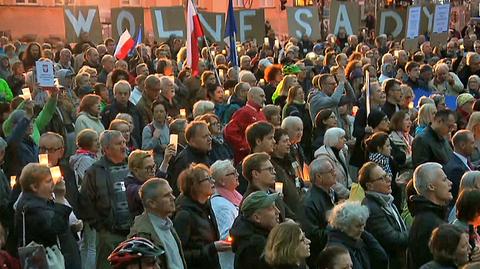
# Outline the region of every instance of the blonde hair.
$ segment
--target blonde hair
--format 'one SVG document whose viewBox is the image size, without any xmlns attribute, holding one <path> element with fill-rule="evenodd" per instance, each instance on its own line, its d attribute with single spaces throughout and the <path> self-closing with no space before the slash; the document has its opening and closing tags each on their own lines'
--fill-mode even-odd
<svg viewBox="0 0 480 269">
<path fill-rule="evenodd" d="M 147 151 L 139 150 L 137 149 L 130 153 L 129 157 L 128 158 L 128 167 L 131 171 L 137 168 L 141 168 L 142 165 L 145 159 L 146 159 L 153 156 L 151 151 Z"/>
<path fill-rule="evenodd" d="M 293 86 L 293 80 L 296 79 L 296 75 L 286 75 L 278 85 L 277 88 L 280 88 L 280 96 L 287 96 L 288 94 L 289 89 Z"/>
<path fill-rule="evenodd" d="M 270 265 L 276 265 L 295 264 L 300 262 L 300 258 L 298 254 L 298 247 L 301 243 L 300 238 L 302 235 L 302 231 L 299 224 L 294 222 L 285 222 L 275 226 L 270 232 L 265 246 L 264 253 L 266 262 Z"/>
<path fill-rule="evenodd" d="M 433 120 L 433 117 L 431 117 L 432 112 L 437 110 L 435 105 L 430 103 L 428 103 L 421 106 L 418 114 L 417 123 L 419 126 L 422 125 L 426 125 L 430 124 Z"/>
<path fill-rule="evenodd" d="M 23 192 L 33 192 L 32 185 L 37 185 L 48 176 L 50 176 L 50 170 L 47 165 L 42 165 L 38 163 L 28 163 L 22 170 L 19 180 Z"/>
<path fill-rule="evenodd" d="M 472 132 L 473 133 L 475 133 L 474 129 L 479 123 L 480 125 L 480 112 L 476 111 L 477 112 L 473 112 L 470 117 L 468 123 L 466 127 L 466 129 Z"/>
</svg>

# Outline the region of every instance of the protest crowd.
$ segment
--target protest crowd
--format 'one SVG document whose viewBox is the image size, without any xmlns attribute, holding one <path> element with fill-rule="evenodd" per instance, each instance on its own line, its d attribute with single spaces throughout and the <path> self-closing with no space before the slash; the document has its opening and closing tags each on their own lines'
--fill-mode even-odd
<svg viewBox="0 0 480 269">
<path fill-rule="evenodd" d="M 450 29 L 447 43 L 435 45 L 422 34 L 413 50 L 405 49 L 405 43 L 363 27 L 358 34 L 348 35 L 343 28 L 321 40 L 291 37 L 280 40 L 267 23 L 265 41 L 249 40 L 230 48 L 218 43 L 200 44 L 196 66 L 188 66 L 186 41 L 173 36 L 166 42 L 140 43 L 125 57 L 117 58 L 118 41 L 107 37 L 101 45 L 92 43 L 86 34 L 77 44 L 22 42 L 0 37 L 0 242 L 0 268 L 47 268 L 28 265 L 37 261 L 27 254 L 29 249 L 44 249 L 49 268 L 85 269 L 100 268 L 226 269 L 401 269 L 480 268 L 480 72 L 480 25 L 472 22 L 463 29 Z M 49 69 L 38 70 L 51 64 L 55 80 L 54 86 L 39 86 Z"/>
</svg>

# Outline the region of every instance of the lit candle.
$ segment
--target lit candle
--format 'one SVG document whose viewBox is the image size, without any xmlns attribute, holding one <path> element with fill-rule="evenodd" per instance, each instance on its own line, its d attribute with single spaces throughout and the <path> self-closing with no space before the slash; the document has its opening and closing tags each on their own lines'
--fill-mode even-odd
<svg viewBox="0 0 480 269">
<path fill-rule="evenodd" d="M 218 69 L 219 75 L 219 77 L 223 79 L 224 75 L 224 70 L 222 69 Z"/>
<path fill-rule="evenodd" d="M 225 90 L 224 92 L 225 96 L 230 96 L 230 91 L 229 90 Z"/>
<path fill-rule="evenodd" d="M 222 50 L 222 54 L 227 55 L 227 54 L 226 50 Z"/>
<path fill-rule="evenodd" d="M 240 53 L 242 49 L 239 45 L 237 48 L 238 53 L 239 51 Z"/>
<path fill-rule="evenodd" d="M 410 109 L 413 109 L 414 107 L 414 103 L 412 102 L 411 101 L 408 105 L 409 110 Z"/>
<path fill-rule="evenodd" d="M 358 106 L 353 106 L 352 108 L 352 112 L 353 116 L 356 116 L 357 113 L 359 108 Z"/>
<path fill-rule="evenodd" d="M 307 164 L 305 163 L 304 162 L 303 169 L 303 178 L 304 182 L 310 182 L 309 172 L 309 168 Z"/>
<path fill-rule="evenodd" d="M 23 95 L 22 96 L 25 100 L 29 100 L 33 99 L 31 97 L 31 93 L 29 88 L 23 88 L 22 91 Z"/>
<path fill-rule="evenodd" d="M 48 160 L 48 154 L 39 154 L 39 162 L 41 165 L 45 165 L 47 166 L 49 165 Z"/>
<path fill-rule="evenodd" d="M 281 182 L 275 182 L 275 191 L 278 193 L 282 193 L 283 191 L 283 183 Z"/>
<path fill-rule="evenodd" d="M 184 118 L 186 117 L 186 109 L 180 109 L 180 116 Z"/>
<path fill-rule="evenodd" d="M 211 55 L 214 59 L 215 55 L 215 51 L 211 51 Z"/>
<path fill-rule="evenodd" d="M 269 43 L 269 39 L 270 38 L 266 37 L 264 39 L 264 45 L 265 43 L 268 47 Z"/>
<path fill-rule="evenodd" d="M 175 146 L 175 150 L 177 150 L 178 140 L 178 135 L 176 134 L 171 134 L 170 137 L 170 144 L 176 145 Z"/>
<path fill-rule="evenodd" d="M 51 167 L 50 170 L 54 184 L 56 184 L 61 181 L 62 177 L 62 176 L 59 165 L 54 167 Z"/>
<path fill-rule="evenodd" d="M 16 176 L 11 176 L 10 179 L 10 185 L 13 190 L 13 188 L 16 182 Z"/>
<path fill-rule="evenodd" d="M 231 243 L 233 240 L 233 238 L 229 235 L 228 237 L 227 235 L 226 242 L 227 242 Z"/>
<path fill-rule="evenodd" d="M 278 48 L 280 47 L 279 39 L 278 41 L 276 38 L 275 43 L 275 47 Z"/>
</svg>

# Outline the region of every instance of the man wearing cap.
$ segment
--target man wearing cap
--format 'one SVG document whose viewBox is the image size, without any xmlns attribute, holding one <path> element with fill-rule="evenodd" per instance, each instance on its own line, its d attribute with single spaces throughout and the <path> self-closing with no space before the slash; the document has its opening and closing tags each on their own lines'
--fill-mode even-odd
<svg viewBox="0 0 480 269">
<path fill-rule="evenodd" d="M 256 191 L 247 196 L 242 203 L 239 216 L 235 220 L 230 233 L 232 237 L 232 251 L 235 253 L 234 268 L 259 269 L 270 268 L 261 257 L 264 250 L 269 232 L 279 223 L 279 211 L 275 204 L 280 194 L 276 193 L 269 194 L 263 191 Z"/>
<path fill-rule="evenodd" d="M 328 158 L 321 156 L 311 162 L 309 174 L 312 185 L 308 192 L 305 195 L 303 205 L 299 211 L 299 221 L 305 234 L 311 241 L 311 251 L 312 255 L 306 260 L 310 268 L 316 268 L 317 253 L 318 255 L 327 243 L 327 234 L 326 229 L 328 222 L 327 215 L 337 201 L 337 197 L 332 188 L 336 182 L 336 178 L 334 166 Z"/>
<path fill-rule="evenodd" d="M 465 129 L 469 120 L 470 116 L 473 112 L 473 105 L 475 101 L 475 98 L 469 93 L 463 93 L 458 96 L 456 101 L 457 103 L 457 108 L 455 114 L 456 118 L 457 128 L 458 130 L 463 129 Z"/>
</svg>

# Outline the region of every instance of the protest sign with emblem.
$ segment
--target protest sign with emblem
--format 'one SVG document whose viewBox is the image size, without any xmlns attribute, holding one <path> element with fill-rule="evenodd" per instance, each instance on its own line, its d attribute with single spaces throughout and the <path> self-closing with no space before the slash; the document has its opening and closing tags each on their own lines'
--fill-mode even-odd
<svg viewBox="0 0 480 269">
<path fill-rule="evenodd" d="M 67 43 L 75 43 L 79 42 L 82 33 L 87 34 L 89 40 L 95 43 L 99 43 L 103 42 L 102 33 L 99 14 L 98 7 L 94 6 L 65 6 L 64 11 L 65 35 Z"/>
</svg>

